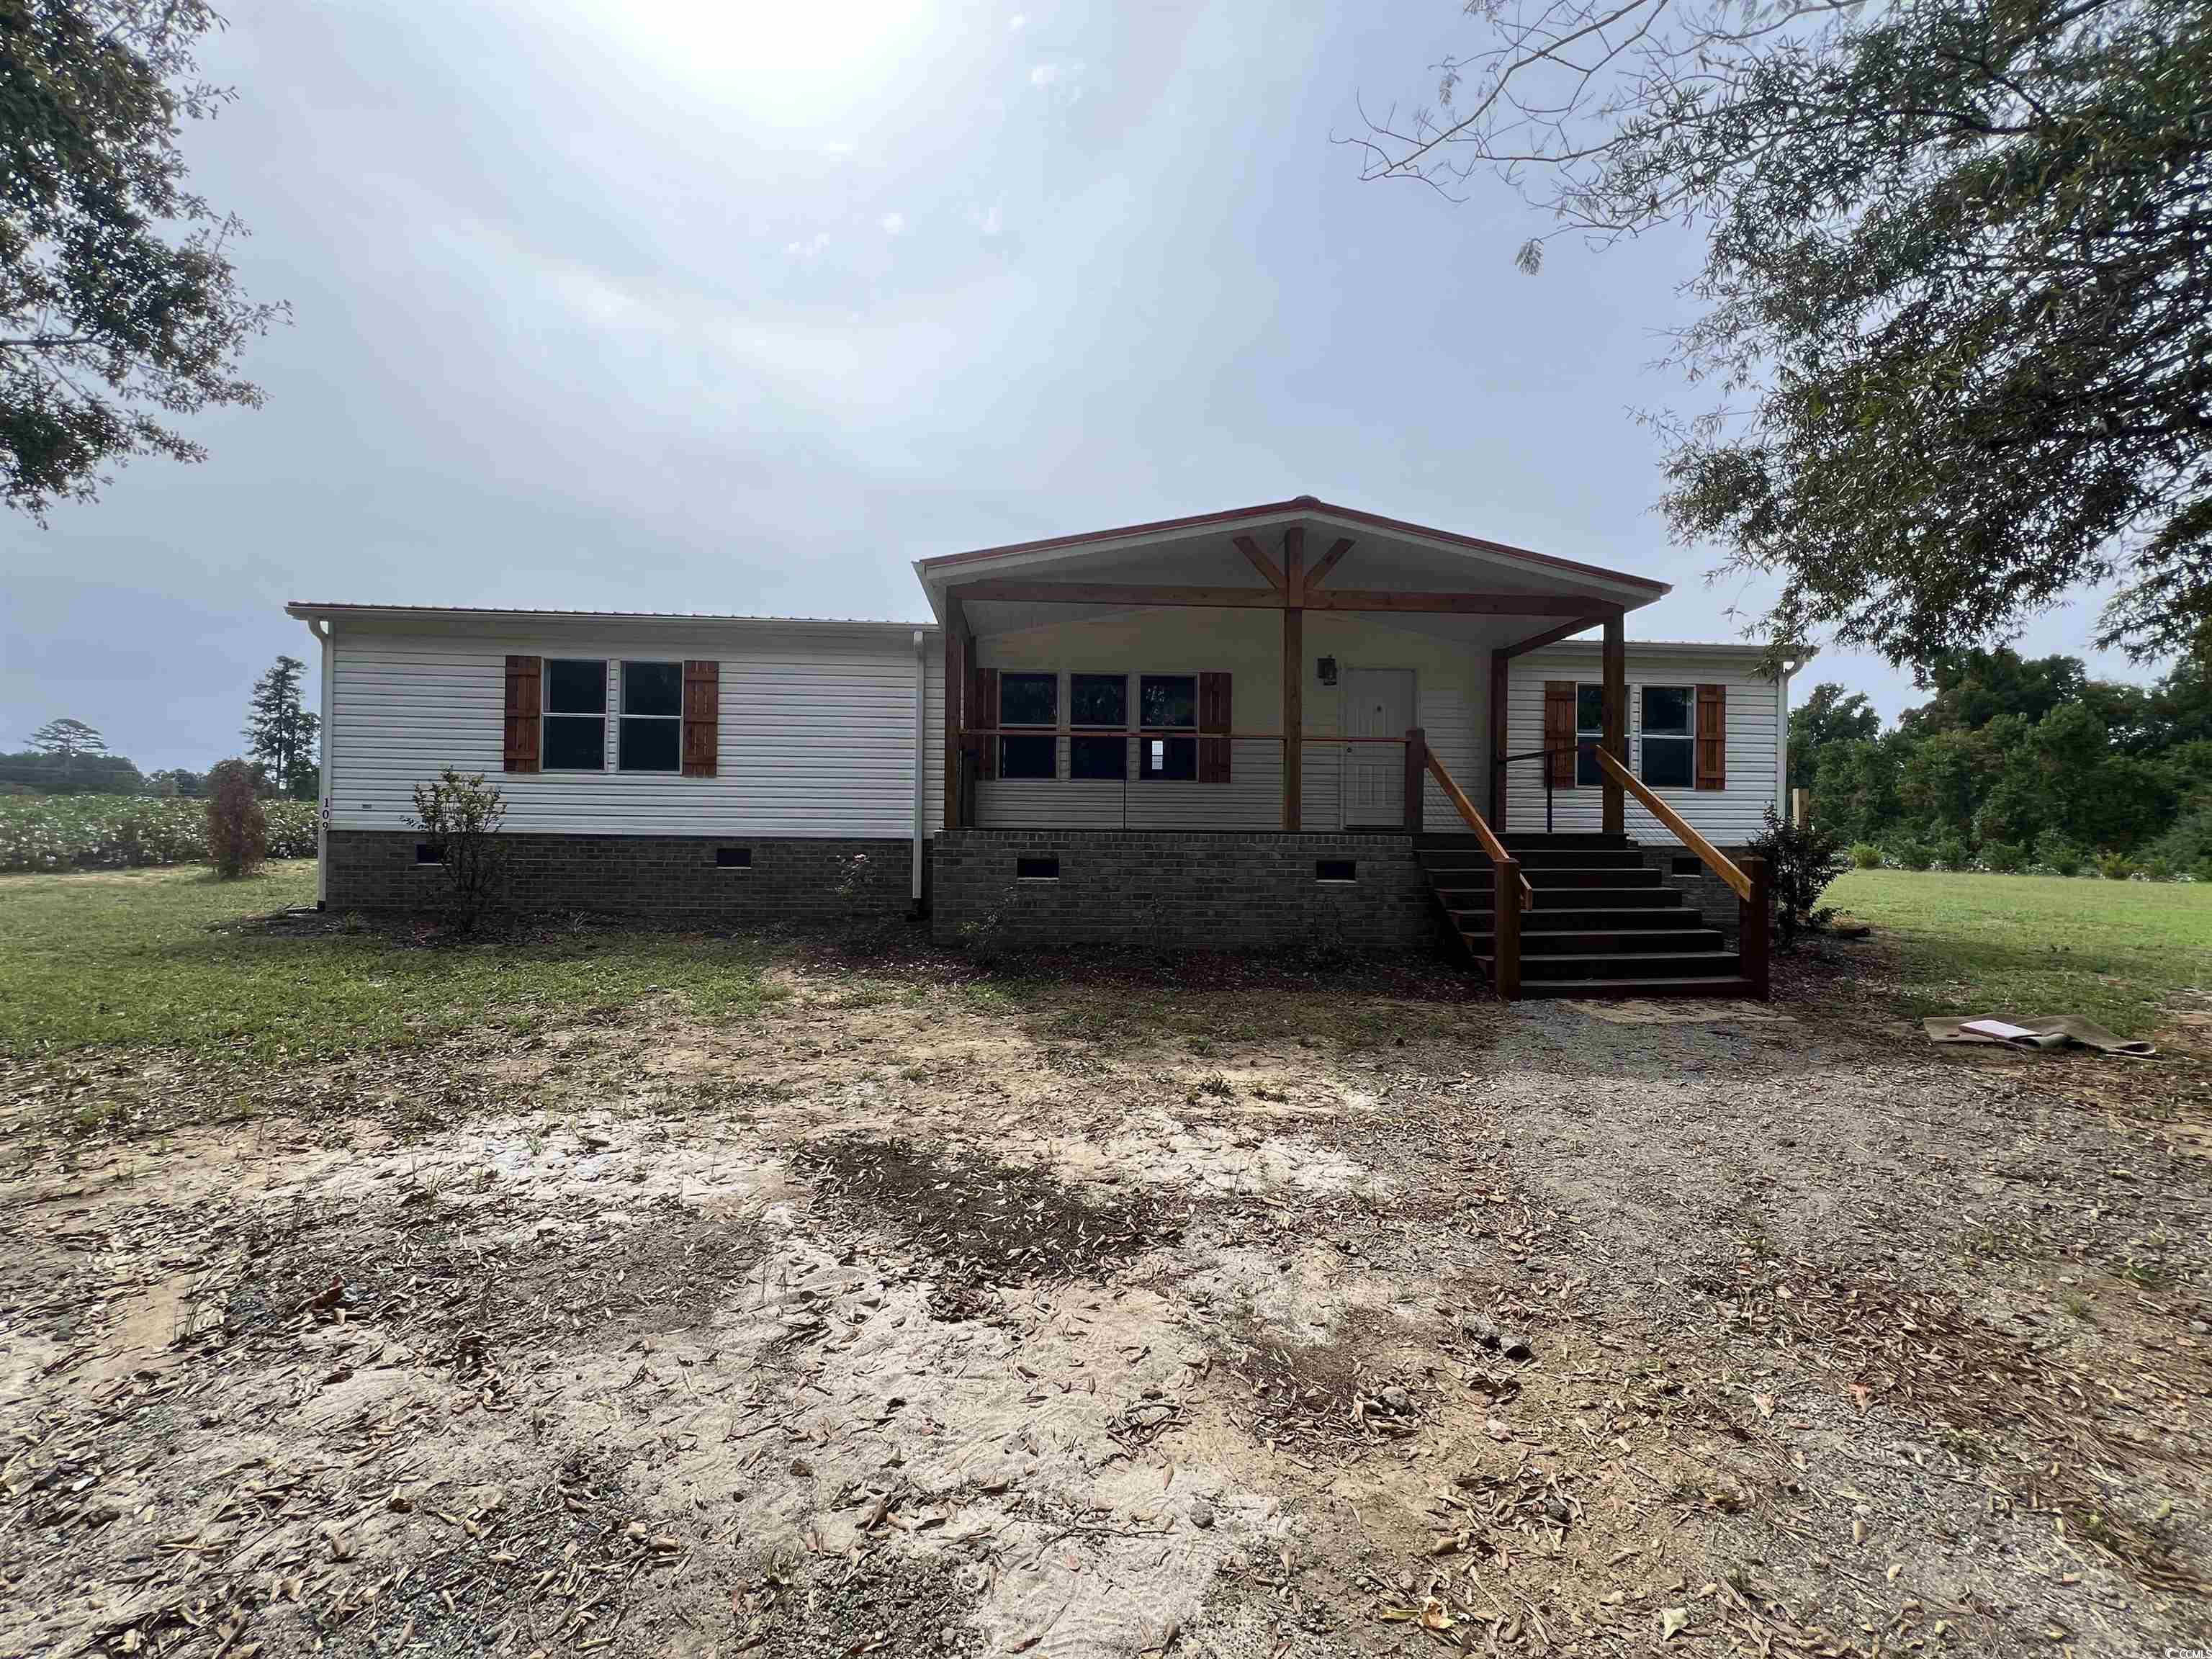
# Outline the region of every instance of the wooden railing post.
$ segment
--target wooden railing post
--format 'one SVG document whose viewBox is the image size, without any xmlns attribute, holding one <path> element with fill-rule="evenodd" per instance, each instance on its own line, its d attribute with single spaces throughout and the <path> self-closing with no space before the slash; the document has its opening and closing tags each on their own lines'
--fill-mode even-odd
<svg viewBox="0 0 2212 1659">
<path fill-rule="evenodd" d="M 1493 941 L 1493 988 L 1502 1000 L 1518 1000 L 1521 986 L 1521 914 L 1522 901 L 1522 879 L 1517 860 L 1510 857 L 1494 861 L 1495 877 Z"/>
<path fill-rule="evenodd" d="M 1740 957 L 1742 973 L 1755 999 L 1769 1000 L 1771 985 L 1770 955 L 1771 926 L 1769 868 L 1765 859 L 1747 856 L 1737 861 L 1749 884 L 1749 895 L 1740 898 Z"/>
<path fill-rule="evenodd" d="M 1425 786 L 1427 766 L 1425 730 L 1417 726 L 1407 732 L 1403 782 L 1404 799 L 1404 824 L 1407 833 L 1419 834 L 1423 832 Z"/>
</svg>

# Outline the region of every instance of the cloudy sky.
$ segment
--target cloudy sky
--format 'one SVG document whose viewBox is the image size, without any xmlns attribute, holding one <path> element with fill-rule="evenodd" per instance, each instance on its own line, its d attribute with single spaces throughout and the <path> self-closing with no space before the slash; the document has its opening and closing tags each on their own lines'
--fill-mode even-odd
<svg viewBox="0 0 2212 1659">
<path fill-rule="evenodd" d="M 494 4 L 228 0 L 229 29 L 204 56 L 240 100 L 187 137 L 197 183 L 255 231 L 240 261 L 251 293 L 292 301 L 296 320 L 252 352 L 268 405 L 205 421 L 206 465 L 128 466 L 98 504 L 0 521 L 0 747 L 55 714 L 88 719 L 143 766 L 205 765 L 235 749 L 247 685 L 279 652 L 314 658 L 286 599 L 921 618 L 913 557 L 1304 494 L 1672 580 L 1676 592 L 1632 620 L 1632 636 L 1733 638 L 1759 594 L 1705 586 L 1712 550 L 1672 548 L 1655 514 L 1656 449 L 1630 411 L 1682 400 L 1684 388 L 1650 366 L 1696 250 L 1663 236 L 1601 252 L 1560 242 L 1533 279 L 1510 257 L 1540 222 L 1499 186 L 1455 207 L 1414 187 L 1358 183 L 1355 155 L 1329 139 L 1360 130 L 1358 107 L 1419 92 L 1426 63 L 1472 38 L 1456 1 L 971 5 L 875 0 L 517 0 Z M 1814 672 L 1869 690 L 1886 714 L 1914 700 L 1907 677 L 1833 653 Z M 2087 653 L 2094 600 L 2044 618 L 2027 644 Z"/>
</svg>

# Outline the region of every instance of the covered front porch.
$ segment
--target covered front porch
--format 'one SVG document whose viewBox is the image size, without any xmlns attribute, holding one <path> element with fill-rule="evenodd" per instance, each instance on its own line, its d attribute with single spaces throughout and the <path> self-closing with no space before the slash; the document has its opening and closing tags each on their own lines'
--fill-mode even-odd
<svg viewBox="0 0 2212 1659">
<path fill-rule="evenodd" d="M 945 940 L 1383 949 L 1447 944 L 1509 998 L 1524 994 L 1523 954 L 1545 959 L 1527 994 L 1764 989 L 1697 913 L 1645 914 L 1654 898 L 1677 904 L 1623 832 L 1630 793 L 1753 902 L 1752 883 L 1629 773 L 1624 616 L 1665 592 L 1663 584 L 1302 499 L 1268 507 L 925 561 L 917 567 L 943 626 L 943 829 L 932 852 L 933 926 Z M 1515 786 L 1541 791 L 1550 766 L 1569 764 L 1579 733 L 1524 755 L 1507 751 L 1510 665 L 1521 654 L 1591 629 L 1601 635 L 1603 720 L 1595 755 L 1601 806 L 1589 866 L 1555 845 L 1522 860 L 1496 831 Z"/>
<path fill-rule="evenodd" d="M 1519 654 L 1585 630 L 1599 632 L 1607 682 L 1605 746 L 1626 755 L 1624 613 L 1665 592 L 1663 585 L 1481 541 L 1301 501 L 1276 506 L 924 562 L 918 568 L 944 624 L 944 822 L 946 829 L 1471 830 L 1462 801 L 1500 823 L 1515 769 L 1504 765 L 1507 665 Z M 1623 793 L 1609 781 L 1603 790 L 1602 828 L 1620 832 Z M 1533 762 L 1518 769 L 1529 787 L 1541 783 Z"/>
</svg>

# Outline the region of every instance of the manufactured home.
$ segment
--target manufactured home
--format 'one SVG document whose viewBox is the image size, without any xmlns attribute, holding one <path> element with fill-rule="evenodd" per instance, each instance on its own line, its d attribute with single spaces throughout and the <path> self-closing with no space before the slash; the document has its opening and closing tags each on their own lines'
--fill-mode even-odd
<svg viewBox="0 0 2212 1659">
<path fill-rule="evenodd" d="M 448 766 L 495 780 L 505 798 L 509 898 L 521 907 L 627 913 L 695 926 L 902 910 L 926 915 L 935 936 L 1076 945 L 1154 939 L 1273 948 L 1317 939 L 1365 950 L 1454 948 L 1508 995 L 1764 992 L 1764 873 L 1742 851 L 1784 790 L 1789 665 L 1771 673 L 1757 646 L 1628 641 L 1628 617 L 1668 591 L 1653 580 L 1305 498 L 917 561 L 930 620 L 915 623 L 293 603 L 323 653 L 323 902 L 342 909 L 416 908 L 436 897 L 441 851 L 411 824 L 413 786 Z"/>
</svg>

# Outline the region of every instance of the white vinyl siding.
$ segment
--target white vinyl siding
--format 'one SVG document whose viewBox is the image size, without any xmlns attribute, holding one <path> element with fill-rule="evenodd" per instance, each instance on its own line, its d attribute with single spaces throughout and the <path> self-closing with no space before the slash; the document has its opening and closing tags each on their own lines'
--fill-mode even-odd
<svg viewBox="0 0 2212 1659">
<path fill-rule="evenodd" d="M 915 653 L 910 629 L 842 632 L 701 627 L 674 630 L 599 625 L 562 635 L 398 634 L 340 621 L 335 635 L 333 824 L 339 829 L 407 829 L 413 787 L 446 767 L 483 774 L 503 791 L 509 833 L 910 837 L 913 832 Z M 503 773 L 504 665 L 507 654 L 623 660 L 711 659 L 720 663 L 717 771 L 713 778 L 614 770 L 611 738 L 605 771 Z M 930 734 L 941 744 L 941 688 L 933 684 Z M 930 826 L 941 821 L 941 797 L 927 803 Z M 925 640 L 925 661 L 941 650 L 933 629 Z"/>
<path fill-rule="evenodd" d="M 1642 650 L 1632 641 L 1626 649 L 1631 769 L 1641 778 L 1641 686 L 1718 684 L 1726 690 L 1726 788 L 1719 792 L 1671 787 L 1656 791 L 1693 827 L 1722 847 L 1741 847 L 1761 831 L 1764 810 L 1776 800 L 1779 734 L 1785 725 L 1781 686 L 1755 672 L 1756 654 L 1747 652 L 1710 656 Z M 1509 753 L 1520 754 L 1544 747 L 1543 687 L 1548 679 L 1601 683 L 1602 665 L 1598 648 L 1577 643 L 1532 652 L 1512 660 L 1509 671 Z M 1506 827 L 1513 833 L 1539 833 L 1546 828 L 1542 763 L 1527 760 L 1511 766 Z M 1602 788 L 1589 786 L 1553 790 L 1553 823 L 1559 832 L 1594 832 L 1601 829 Z M 1624 827 L 1631 838 L 1646 845 L 1671 846 L 1674 840 L 1631 794 L 1626 798 Z"/>
</svg>

